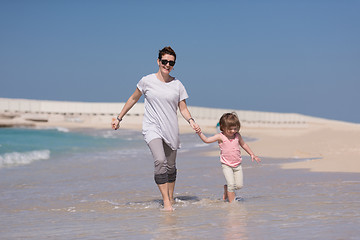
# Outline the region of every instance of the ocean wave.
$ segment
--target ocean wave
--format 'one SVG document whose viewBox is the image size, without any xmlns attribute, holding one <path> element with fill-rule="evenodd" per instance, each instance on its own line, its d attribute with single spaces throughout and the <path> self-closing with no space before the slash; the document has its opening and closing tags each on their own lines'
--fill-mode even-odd
<svg viewBox="0 0 360 240">
<path fill-rule="evenodd" d="M 9 167 L 29 164 L 35 161 L 44 160 L 46 160 L 50 158 L 50 151 L 48 150 L 37 150 L 39 151 L 19 152 L 13 152 L 0 155 L 0 168 L 5 167 Z"/>
<path fill-rule="evenodd" d="M 66 133 L 71 131 L 67 128 L 61 127 L 56 127 L 55 129 L 60 132 L 66 132 Z"/>
<path fill-rule="evenodd" d="M 63 127 L 49 127 L 39 126 L 41 127 L 37 127 L 34 129 L 41 130 L 55 130 L 59 132 L 63 132 L 67 133 L 70 132 L 70 129 Z"/>
<path fill-rule="evenodd" d="M 99 132 L 98 135 L 99 136 L 103 138 L 109 139 L 113 139 L 118 138 L 118 134 L 117 136 L 116 133 L 113 129 L 112 131 L 109 131 Z"/>
</svg>

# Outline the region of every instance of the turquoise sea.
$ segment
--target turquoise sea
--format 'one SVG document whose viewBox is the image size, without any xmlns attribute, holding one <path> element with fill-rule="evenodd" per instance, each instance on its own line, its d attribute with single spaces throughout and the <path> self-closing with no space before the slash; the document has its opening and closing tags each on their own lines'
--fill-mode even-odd
<svg viewBox="0 0 360 240">
<path fill-rule="evenodd" d="M 22 128 L 5 128 L 0 130 L 0 167 L 13 167 L 30 164 L 36 161 L 54 159 L 60 159 L 66 156 L 71 158 L 77 155 L 96 153 L 113 149 L 119 149 L 118 145 L 127 150 L 133 149 L 135 152 L 138 145 L 142 145 L 142 136 L 138 134 L 134 137 L 132 133 L 123 132 L 121 135 L 114 131 L 108 130 L 86 130 L 70 131 L 65 128 L 40 129 Z"/>
<path fill-rule="evenodd" d="M 272 159 L 262 155 L 263 163 L 258 165 L 245 156 L 243 161 L 244 179 L 244 188 L 237 192 L 237 202 L 231 204 L 221 201 L 224 181 L 218 157 L 206 156 L 205 152 L 217 150 L 216 144 L 204 145 L 195 134 L 181 134 L 182 147 L 178 152 L 177 164 L 178 176 L 175 191 L 176 198 L 175 211 L 171 213 L 162 212 L 160 194 L 153 180 L 153 164 L 151 155 L 140 132 L 121 129 L 117 131 L 88 129 L 78 130 L 71 130 L 63 128 L 41 129 L 19 128 L 5 128 L 0 130 L 0 239 L 359 239 L 360 233 L 360 174 L 326 173 L 314 173 L 304 170 L 281 170 L 280 164 L 287 161 L 298 161 L 302 159 Z M 250 146 L 253 140 L 247 139 Z M 317 159 L 306 159 L 311 162 Z"/>
</svg>

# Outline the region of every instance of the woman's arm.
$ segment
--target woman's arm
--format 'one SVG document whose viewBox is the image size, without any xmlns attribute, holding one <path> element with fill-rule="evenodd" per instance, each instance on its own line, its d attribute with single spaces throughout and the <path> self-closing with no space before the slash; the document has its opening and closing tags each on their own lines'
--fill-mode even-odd
<svg viewBox="0 0 360 240">
<path fill-rule="evenodd" d="M 142 94 L 140 90 L 137 87 L 136 90 L 134 92 L 129 98 L 122 109 L 120 113 L 117 117 L 116 119 L 113 119 L 112 124 L 112 128 L 116 131 L 119 127 L 120 122 L 122 119 L 131 108 L 137 103 L 140 98 Z"/>
<path fill-rule="evenodd" d="M 251 156 L 252 161 L 254 161 L 254 160 L 259 163 L 260 161 L 261 163 L 261 159 L 254 154 L 250 148 L 245 142 L 239 133 L 239 143 L 242 148 Z"/>
<path fill-rule="evenodd" d="M 186 100 L 181 100 L 178 105 L 180 112 L 185 120 L 188 121 L 191 126 L 197 133 L 201 131 L 200 127 L 198 125 L 193 118 L 192 118 L 190 113 L 187 107 Z"/>
</svg>

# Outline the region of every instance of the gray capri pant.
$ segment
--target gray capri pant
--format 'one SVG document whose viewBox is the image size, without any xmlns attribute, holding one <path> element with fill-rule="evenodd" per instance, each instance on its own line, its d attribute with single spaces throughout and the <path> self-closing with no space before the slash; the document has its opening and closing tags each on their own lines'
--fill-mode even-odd
<svg viewBox="0 0 360 240">
<path fill-rule="evenodd" d="M 148 145 L 152 153 L 154 160 L 154 179 L 157 184 L 163 184 L 169 182 L 175 182 L 177 170 L 176 169 L 176 158 L 177 150 L 172 150 L 161 138 L 157 138 L 150 141 Z"/>
</svg>

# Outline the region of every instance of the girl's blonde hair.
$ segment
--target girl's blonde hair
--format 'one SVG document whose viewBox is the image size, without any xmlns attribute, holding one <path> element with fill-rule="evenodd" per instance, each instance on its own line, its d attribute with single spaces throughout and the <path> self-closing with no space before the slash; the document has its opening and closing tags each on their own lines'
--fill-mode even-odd
<svg viewBox="0 0 360 240">
<path fill-rule="evenodd" d="M 219 121 L 220 129 L 221 131 L 225 131 L 225 130 L 230 128 L 231 127 L 237 127 L 239 132 L 241 126 L 240 122 L 235 112 L 231 112 L 233 113 L 226 113 L 222 115 Z"/>
</svg>

